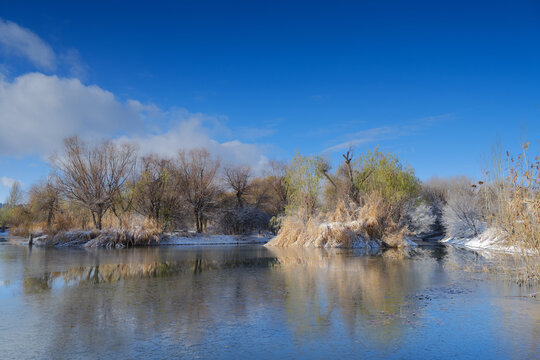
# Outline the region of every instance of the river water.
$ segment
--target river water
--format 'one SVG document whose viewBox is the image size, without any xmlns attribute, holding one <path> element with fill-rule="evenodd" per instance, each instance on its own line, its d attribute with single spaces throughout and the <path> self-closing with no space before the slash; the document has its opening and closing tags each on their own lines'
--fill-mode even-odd
<svg viewBox="0 0 540 360">
<path fill-rule="evenodd" d="M 0 247 L 0 359 L 160 359 L 183 358 L 277 359 L 380 358 L 403 359 L 537 359 L 540 355 L 540 300 L 522 296 L 539 289 L 524 288 L 479 271 L 489 259 L 470 251 L 441 246 L 368 254 L 353 250 L 291 249 L 269 249 L 261 246 L 195 247 L 164 247 L 110 250 L 56 249 L 29 248 L 3 241 Z"/>
</svg>

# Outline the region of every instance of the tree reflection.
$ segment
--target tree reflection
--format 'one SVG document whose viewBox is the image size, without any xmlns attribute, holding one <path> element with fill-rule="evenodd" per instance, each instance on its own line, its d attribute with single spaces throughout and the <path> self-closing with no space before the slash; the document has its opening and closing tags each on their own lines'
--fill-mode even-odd
<svg viewBox="0 0 540 360">
<path fill-rule="evenodd" d="M 162 248 L 88 252 L 34 251 L 26 256 L 24 292 L 38 313 L 40 332 L 49 336 L 48 351 L 56 357 L 69 357 L 71 351 L 89 351 L 99 357 L 110 357 L 112 349 L 133 347 L 137 343 L 169 345 L 179 349 L 179 353 L 189 353 L 201 345 L 211 343 L 213 347 L 234 346 L 234 342 L 248 341 L 251 336 L 270 336 L 298 344 L 335 338 L 339 334 L 341 343 L 361 341 L 362 345 L 383 353 L 389 350 L 388 344 L 397 344 L 406 340 L 411 329 L 417 326 L 426 308 L 426 302 L 417 296 L 431 286 L 448 282 L 449 273 L 443 269 L 447 261 L 455 262 L 464 257 L 452 251 L 442 257 L 440 250 L 392 250 L 375 254 L 361 254 L 359 250 L 245 247 L 217 249 L 172 249 Z"/>
</svg>

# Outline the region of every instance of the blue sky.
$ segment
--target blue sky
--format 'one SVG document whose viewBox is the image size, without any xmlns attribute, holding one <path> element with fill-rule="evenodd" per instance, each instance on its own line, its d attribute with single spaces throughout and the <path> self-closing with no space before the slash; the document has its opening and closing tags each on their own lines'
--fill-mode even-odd
<svg viewBox="0 0 540 360">
<path fill-rule="evenodd" d="M 5 1 L 0 4 L 0 201 L 4 199 L 14 178 L 27 187 L 50 171 L 46 161 L 65 136 L 76 133 L 90 140 L 108 137 L 137 141 L 142 150 L 172 155 L 181 147 L 205 146 L 228 162 L 249 164 L 260 171 L 268 158 L 289 158 L 297 151 L 327 156 L 335 160 L 351 144 L 359 151 L 375 146 L 396 153 L 414 168 L 421 179 L 459 174 L 479 177 L 493 145 L 500 140 L 504 149 L 518 151 L 523 129 L 534 153 L 538 152 L 540 137 L 540 3 L 533 1 L 447 1 L 370 2 L 350 1 L 258 1 L 230 2 L 201 0 L 169 2 L 92 2 L 85 6 L 77 2 Z"/>
</svg>

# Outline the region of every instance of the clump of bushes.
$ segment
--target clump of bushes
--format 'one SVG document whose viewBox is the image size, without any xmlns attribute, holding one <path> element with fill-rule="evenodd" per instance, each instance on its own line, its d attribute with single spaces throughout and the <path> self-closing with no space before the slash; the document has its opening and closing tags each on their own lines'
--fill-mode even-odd
<svg viewBox="0 0 540 360">
<path fill-rule="evenodd" d="M 426 182 L 423 187 L 423 196 L 430 203 L 433 213 L 436 218 L 435 225 L 441 227 L 447 237 L 454 238 L 468 238 L 477 236 L 483 232 L 486 228 L 485 209 L 482 198 L 477 185 L 474 181 L 466 177 L 462 176 L 443 179 L 439 178 L 434 178 Z"/>
<path fill-rule="evenodd" d="M 332 173 L 329 164 L 320 157 L 307 157 L 297 154 L 286 169 L 285 180 L 291 185 L 287 187 L 290 201 L 285 215 L 280 221 L 280 229 L 276 238 L 268 244 L 272 246 L 350 247 L 355 245 L 374 244 L 390 247 L 401 247 L 411 245 L 406 236 L 413 234 L 405 210 L 410 208 L 409 204 L 418 197 L 420 184 L 412 169 L 402 165 L 395 155 L 383 153 L 376 149 L 370 151 L 354 160 L 351 151 L 343 155 L 344 160 L 336 172 Z"/>
<path fill-rule="evenodd" d="M 236 207 L 229 209 L 224 209 L 219 219 L 219 232 L 223 234 L 234 235 L 250 234 L 256 232 L 260 232 L 268 229 L 270 219 L 269 215 L 260 209 L 254 206 L 245 206 L 241 207 Z"/>
<path fill-rule="evenodd" d="M 341 201 L 333 210 L 319 213 L 315 216 L 308 217 L 300 210 L 285 217 L 282 222 L 281 228 L 278 234 L 268 245 L 273 246 L 335 247 L 394 247 L 399 248 L 411 245 L 406 236 L 411 234 L 406 225 L 394 219 L 401 217 L 396 213 L 398 208 L 394 208 L 377 193 L 372 193 L 365 200 L 362 205 L 350 202 Z"/>
</svg>

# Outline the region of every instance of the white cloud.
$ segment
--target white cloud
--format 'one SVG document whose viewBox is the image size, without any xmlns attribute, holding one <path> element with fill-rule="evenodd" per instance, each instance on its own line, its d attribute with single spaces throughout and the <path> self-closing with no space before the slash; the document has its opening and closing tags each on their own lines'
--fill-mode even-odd
<svg viewBox="0 0 540 360">
<path fill-rule="evenodd" d="M 98 138 L 117 135 L 128 129 L 132 133 L 143 128 L 144 112 L 151 109 L 135 101 L 119 102 L 113 94 L 94 85 L 86 86 L 76 79 L 68 79 L 36 73 L 29 73 L 16 78 L 12 83 L 0 77 L 0 156 L 19 156 L 35 154 L 46 156 L 58 146 L 65 137 L 78 134 L 85 138 Z"/>
<path fill-rule="evenodd" d="M 16 181 L 17 183 L 17 180 L 15 179 L 3 176 L 1 177 L 0 178 L 0 184 L 5 187 L 11 188 Z"/>
<path fill-rule="evenodd" d="M 219 141 L 214 138 L 218 137 L 230 139 L 233 132 L 223 124 L 228 120 L 223 116 L 219 117 L 196 113 L 191 113 L 184 109 L 177 109 L 166 112 L 153 105 L 146 105 L 134 100 L 121 102 L 113 94 L 94 85 L 86 86 L 76 79 L 68 79 L 36 73 L 29 73 L 16 78 L 12 82 L 0 77 L 0 156 L 19 156 L 39 154 L 45 159 L 61 145 L 63 138 L 76 134 L 87 140 L 99 140 L 103 138 L 115 138 L 121 141 L 132 141 L 140 147 L 142 152 L 175 155 L 181 149 L 204 147 L 216 156 L 220 157 L 224 163 L 234 163 L 251 165 L 256 171 L 261 170 L 267 161 L 260 146 L 241 142 L 237 140 Z M 160 124 L 169 123 L 168 127 L 163 128 Z"/>
<path fill-rule="evenodd" d="M 260 173 L 269 160 L 264 156 L 262 149 L 259 145 L 243 143 L 237 140 L 222 142 L 213 139 L 211 135 L 215 132 L 215 127 L 222 129 L 223 125 L 216 123 L 217 119 L 201 114 L 192 114 L 182 110 L 181 118 L 176 120 L 176 124 L 167 131 L 159 133 L 140 136 L 125 136 L 118 139 L 119 142 L 129 141 L 138 145 L 142 153 L 155 153 L 166 156 L 176 156 L 181 149 L 188 150 L 203 147 L 207 149 L 213 155 L 221 159 L 223 164 L 227 164 L 232 163 L 252 166 L 255 172 Z"/>
<path fill-rule="evenodd" d="M 14 55 L 26 58 L 36 66 L 43 70 L 54 71 L 56 68 L 56 56 L 51 47 L 33 32 L 14 23 L 0 18 L 0 44 L 5 53 Z"/>
<path fill-rule="evenodd" d="M 75 49 L 70 49 L 65 52 L 59 55 L 59 62 L 66 67 L 68 72 L 71 77 L 77 78 L 83 81 L 86 77 L 89 67 L 81 58 L 79 52 Z"/>
</svg>

